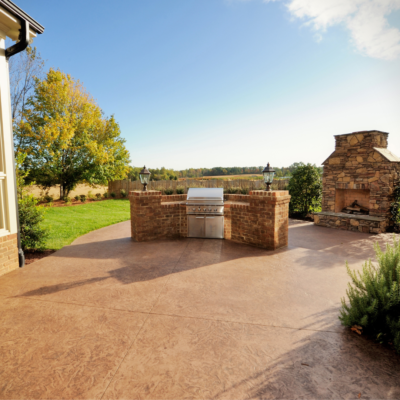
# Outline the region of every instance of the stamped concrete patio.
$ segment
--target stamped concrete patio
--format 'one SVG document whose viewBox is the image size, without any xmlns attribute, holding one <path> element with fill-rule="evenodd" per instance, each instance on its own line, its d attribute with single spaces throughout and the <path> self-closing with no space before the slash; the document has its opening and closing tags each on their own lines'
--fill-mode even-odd
<svg viewBox="0 0 400 400">
<path fill-rule="evenodd" d="M 130 240 L 130 223 L 126 222 L 92 232 L 50 256 L 0 278 L 0 398 L 9 399 L 101 399 L 169 399 L 192 398 L 228 399 L 253 398 L 318 398 L 400 398 L 400 358 L 390 350 L 349 332 L 338 321 L 338 309 L 348 281 L 344 261 L 359 269 L 366 258 L 373 256 L 373 241 L 383 242 L 391 237 L 344 232 L 292 221 L 290 228 L 290 247 L 277 251 L 267 251 L 226 241 L 193 239 L 136 243 Z"/>
</svg>

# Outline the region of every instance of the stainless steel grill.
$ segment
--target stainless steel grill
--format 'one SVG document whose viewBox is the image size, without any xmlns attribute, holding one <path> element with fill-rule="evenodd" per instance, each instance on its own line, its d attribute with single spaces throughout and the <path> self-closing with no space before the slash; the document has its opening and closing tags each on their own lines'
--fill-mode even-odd
<svg viewBox="0 0 400 400">
<path fill-rule="evenodd" d="M 188 222 L 188 236 L 191 237 L 214 238 L 224 239 L 224 213 L 223 188 L 191 188 L 188 190 L 186 207 Z"/>
</svg>

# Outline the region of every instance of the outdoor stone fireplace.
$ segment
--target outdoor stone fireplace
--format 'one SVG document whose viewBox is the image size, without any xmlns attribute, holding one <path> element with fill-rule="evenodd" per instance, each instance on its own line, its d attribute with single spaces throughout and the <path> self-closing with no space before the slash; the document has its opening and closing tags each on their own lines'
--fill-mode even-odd
<svg viewBox="0 0 400 400">
<path fill-rule="evenodd" d="M 387 149 L 388 143 L 388 133 L 377 131 L 363 131 L 335 136 L 336 145 L 335 150 L 324 163 L 323 182 L 322 212 L 315 214 L 313 222 L 317 225 L 340 229 L 372 233 L 384 233 L 390 224 L 390 206 L 394 186 L 400 176 L 400 158 L 396 156 Z"/>
</svg>

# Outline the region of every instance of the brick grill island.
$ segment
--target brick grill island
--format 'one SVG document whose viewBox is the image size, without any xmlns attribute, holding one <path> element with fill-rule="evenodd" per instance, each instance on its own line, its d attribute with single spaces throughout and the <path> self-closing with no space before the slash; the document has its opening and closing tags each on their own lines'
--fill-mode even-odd
<svg viewBox="0 0 400 400">
<path fill-rule="evenodd" d="M 377 131 L 362 131 L 349 134 L 335 136 L 336 145 L 335 150 L 324 163 L 323 182 L 322 212 L 314 214 L 314 221 L 316 225 L 339 229 L 372 233 L 384 233 L 390 224 L 390 206 L 394 186 L 400 176 L 400 158 L 391 153 L 387 148 L 388 144 L 388 133 Z M 359 205 L 369 210 L 369 215 L 357 215 L 342 213 L 343 208 L 350 206 L 357 200 Z"/>
<path fill-rule="evenodd" d="M 224 212 L 224 235 L 225 239 L 248 244 L 267 249 L 272 250 L 287 246 L 288 242 L 288 209 L 290 198 L 288 191 L 274 191 L 268 192 L 256 190 L 247 195 L 225 195 Z M 139 242 L 167 238 L 181 238 L 188 237 L 186 206 L 186 194 L 180 195 L 163 196 L 160 191 L 131 191 L 129 195 L 131 210 L 131 235 L 133 240 Z"/>
</svg>

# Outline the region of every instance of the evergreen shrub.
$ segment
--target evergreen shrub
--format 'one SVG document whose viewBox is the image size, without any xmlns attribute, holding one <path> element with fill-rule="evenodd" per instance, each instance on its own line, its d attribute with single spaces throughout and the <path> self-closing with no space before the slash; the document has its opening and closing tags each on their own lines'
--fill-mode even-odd
<svg viewBox="0 0 400 400">
<path fill-rule="evenodd" d="M 359 333 L 364 333 L 373 337 L 381 343 L 387 343 L 392 344 L 397 352 L 400 353 L 400 240 L 394 239 L 394 245 L 386 244 L 386 251 L 382 251 L 378 244 L 375 244 L 375 251 L 378 264 L 375 265 L 369 260 L 364 264 L 362 272 L 351 271 L 347 263 L 347 270 L 352 282 L 348 285 L 347 293 L 349 304 L 343 299 L 339 318 L 343 325 L 350 327 Z"/>
<path fill-rule="evenodd" d="M 73 197 L 76 199 L 74 200 L 79 201 L 80 199 L 80 197 L 81 196 L 77 195 Z"/>
<path fill-rule="evenodd" d="M 106 193 L 103 193 L 103 197 L 107 199 L 109 197 L 109 193 L 108 192 L 104 192 Z"/>
<path fill-rule="evenodd" d="M 101 195 L 102 197 L 101 193 L 96 193 L 96 197 L 97 199 L 101 199 Z"/>
<path fill-rule="evenodd" d="M 80 195 L 80 199 L 83 204 L 86 200 L 86 195 Z"/>
<path fill-rule="evenodd" d="M 174 192 L 174 190 L 172 189 L 165 189 L 164 192 L 165 195 L 172 195 Z"/>
<path fill-rule="evenodd" d="M 123 189 L 121 189 L 120 192 L 122 198 L 126 198 L 127 194 L 127 192 Z"/>
<path fill-rule="evenodd" d="M 291 197 L 289 207 L 289 212 L 291 215 L 298 214 L 305 216 L 309 213 L 313 212 L 317 212 L 321 210 L 322 192 L 322 182 L 320 170 L 314 165 L 308 164 L 307 165 L 301 164 L 293 171 L 288 187 L 289 193 Z"/>
<path fill-rule="evenodd" d="M 42 250 L 45 245 L 45 241 L 48 235 L 48 232 L 40 226 L 44 218 L 44 214 L 45 210 L 41 207 L 37 207 L 37 199 L 32 195 L 25 195 L 18 200 L 21 241 L 21 245 L 24 250 L 29 249 L 35 249 Z"/>
<path fill-rule="evenodd" d="M 184 194 L 184 189 L 185 191 L 184 187 L 177 187 L 176 189 L 176 193 L 179 194 Z"/>
<path fill-rule="evenodd" d="M 112 198 L 115 198 L 116 196 L 115 192 L 111 192 L 110 194 Z"/>
</svg>

